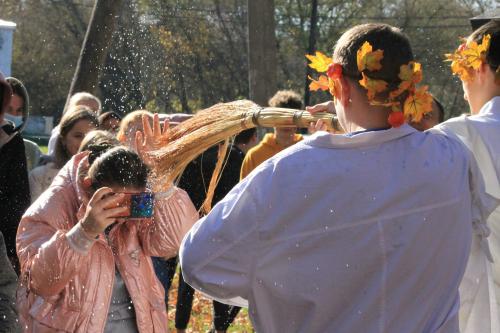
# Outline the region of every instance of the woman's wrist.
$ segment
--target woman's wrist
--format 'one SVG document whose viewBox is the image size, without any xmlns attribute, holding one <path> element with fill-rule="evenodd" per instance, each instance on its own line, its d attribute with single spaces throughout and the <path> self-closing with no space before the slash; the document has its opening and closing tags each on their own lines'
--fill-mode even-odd
<svg viewBox="0 0 500 333">
<path fill-rule="evenodd" d="M 95 228 L 90 225 L 86 220 L 83 220 L 79 222 L 82 230 L 85 234 L 85 235 L 91 239 L 96 239 L 101 232 Z"/>
</svg>

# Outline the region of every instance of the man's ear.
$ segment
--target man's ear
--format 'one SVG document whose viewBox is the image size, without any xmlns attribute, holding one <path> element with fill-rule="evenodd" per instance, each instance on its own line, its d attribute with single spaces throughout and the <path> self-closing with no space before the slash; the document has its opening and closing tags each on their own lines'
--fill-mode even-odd
<svg viewBox="0 0 500 333">
<path fill-rule="evenodd" d="M 341 78 L 337 80 L 339 87 L 337 91 L 336 92 L 336 99 L 337 97 L 344 108 L 345 108 L 350 104 L 351 92 L 351 88 L 350 83 L 345 77 L 341 77 Z"/>
<path fill-rule="evenodd" d="M 494 79 L 495 73 L 487 63 L 483 62 L 480 67 L 476 70 L 476 75 L 478 75 L 479 82 L 485 82 L 491 75 Z"/>
</svg>

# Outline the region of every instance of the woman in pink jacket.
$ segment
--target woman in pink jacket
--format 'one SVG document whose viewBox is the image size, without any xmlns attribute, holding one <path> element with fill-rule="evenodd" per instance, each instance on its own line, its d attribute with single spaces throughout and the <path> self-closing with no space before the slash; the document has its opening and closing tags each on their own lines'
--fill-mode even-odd
<svg viewBox="0 0 500 333">
<path fill-rule="evenodd" d="M 25 214 L 18 229 L 17 250 L 21 265 L 21 283 L 18 293 L 18 304 L 21 322 L 25 332 L 168 332 L 167 318 L 163 289 L 157 279 L 151 263 L 151 256 L 174 256 L 184 235 L 199 217 L 186 192 L 172 186 L 167 192 L 155 193 L 154 214 L 152 218 L 134 219 L 116 218 L 130 209 L 123 203 L 125 192 L 144 192 L 147 175 L 147 169 L 136 153 L 124 148 L 114 148 L 96 159 L 92 153 L 85 152 L 77 154 L 61 170 L 50 187 Z M 147 133 L 145 142 L 158 142 L 162 135 L 160 131 L 154 130 Z"/>
</svg>

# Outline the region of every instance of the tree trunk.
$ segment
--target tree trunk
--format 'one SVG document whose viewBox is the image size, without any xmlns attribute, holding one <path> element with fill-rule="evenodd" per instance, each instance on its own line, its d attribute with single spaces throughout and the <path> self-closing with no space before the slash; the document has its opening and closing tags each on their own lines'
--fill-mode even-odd
<svg viewBox="0 0 500 333">
<path fill-rule="evenodd" d="M 307 54 L 312 54 L 315 52 L 316 44 L 317 28 L 318 12 L 318 0 L 312 0 L 311 5 L 310 29 L 308 50 Z M 304 106 L 308 106 L 310 102 L 310 96 L 309 85 L 310 83 L 308 78 L 312 73 L 312 69 L 308 66 L 306 66 L 305 90 L 304 97 Z"/>
<path fill-rule="evenodd" d="M 106 57 L 108 48 L 110 44 L 112 35 L 122 6 L 122 0 L 96 0 L 89 23 L 76 69 L 70 88 L 67 100 L 75 93 L 81 91 L 86 91 L 95 94 L 98 83 L 100 73 Z"/>
<path fill-rule="evenodd" d="M 267 101 L 277 91 L 277 60 L 276 56 L 277 50 L 277 43 L 275 33 L 274 4 L 274 0 L 248 0 L 248 41 L 249 91 L 250 99 L 260 105 L 267 106 Z"/>
</svg>

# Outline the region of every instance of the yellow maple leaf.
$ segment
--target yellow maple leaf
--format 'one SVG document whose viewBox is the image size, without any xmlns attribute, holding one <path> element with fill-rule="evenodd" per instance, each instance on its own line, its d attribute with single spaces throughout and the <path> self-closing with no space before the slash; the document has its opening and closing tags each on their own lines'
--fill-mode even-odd
<svg viewBox="0 0 500 333">
<path fill-rule="evenodd" d="M 367 96 L 370 101 L 374 98 L 376 94 L 385 91 L 387 88 L 387 82 L 382 80 L 378 80 L 369 78 L 363 71 L 362 74 L 362 78 L 363 79 L 359 80 L 360 85 L 364 87 L 367 91 Z"/>
<path fill-rule="evenodd" d="M 383 58 L 383 50 L 379 50 L 373 51 L 372 46 L 367 40 L 357 52 L 357 62 L 358 70 L 361 72 L 366 69 L 370 71 L 374 71 L 381 70 L 382 66 L 380 62 Z"/>
<path fill-rule="evenodd" d="M 329 66 L 333 61 L 332 59 L 321 52 L 316 50 L 315 55 L 306 55 L 306 58 L 311 62 L 308 67 L 310 67 L 321 73 L 327 71 Z"/>
<path fill-rule="evenodd" d="M 427 86 L 423 86 L 417 89 L 416 89 L 414 94 L 410 94 L 404 103 L 403 110 L 405 117 L 410 120 L 414 122 L 418 122 L 422 119 L 423 115 L 432 111 L 432 105 L 433 99 L 431 94 L 427 91 L 428 87 Z"/>
<path fill-rule="evenodd" d="M 312 77 L 308 76 L 308 77 L 311 81 L 311 83 L 309 85 L 309 90 L 311 91 L 315 91 L 320 90 L 325 91 L 329 90 L 330 86 L 328 77 L 324 75 L 320 75 L 322 76 L 319 76 L 318 80 L 314 80 Z"/>
</svg>

